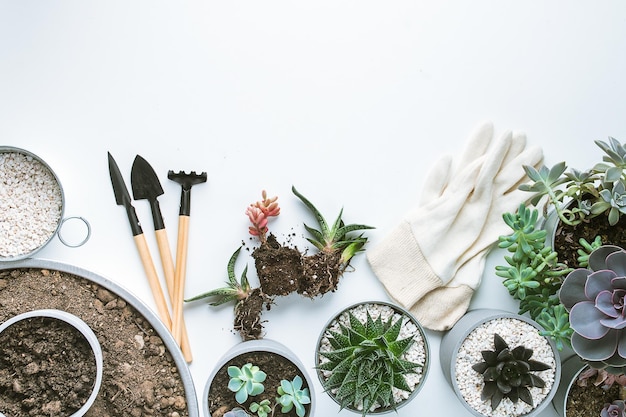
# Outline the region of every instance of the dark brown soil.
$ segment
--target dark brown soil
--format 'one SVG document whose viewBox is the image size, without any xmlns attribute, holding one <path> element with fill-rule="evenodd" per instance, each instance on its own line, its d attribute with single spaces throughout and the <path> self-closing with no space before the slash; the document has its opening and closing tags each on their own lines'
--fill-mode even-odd
<svg viewBox="0 0 626 417">
<path fill-rule="evenodd" d="M 298 374 L 306 382 L 304 375 L 289 359 L 272 352 L 262 351 L 256 351 L 237 356 L 226 363 L 218 370 L 210 386 L 208 400 L 209 411 L 213 417 L 222 417 L 224 413 L 236 407 L 247 409 L 252 402 L 260 403 L 263 399 L 269 399 L 272 405 L 276 404 L 277 390 L 282 379 L 292 381 Z M 257 366 L 268 375 L 263 383 L 265 388 L 264 392 L 254 397 L 249 397 L 245 404 L 238 404 L 235 399 L 235 393 L 227 388 L 229 380 L 227 369 L 231 365 L 241 367 L 248 362 Z M 288 414 L 281 413 L 281 406 L 275 408 L 274 417 L 288 416 L 297 417 L 294 407 Z M 305 405 L 307 416 L 311 415 L 309 405 Z M 303 388 L 307 386 L 305 382 Z M 313 387 L 308 387 L 310 391 Z"/>
<path fill-rule="evenodd" d="M 579 267 L 577 259 L 578 255 L 577 250 L 582 248 L 579 242 L 580 237 L 585 238 L 588 242 L 592 242 L 596 236 L 600 236 L 603 245 L 614 245 L 626 248 L 626 216 L 622 216 L 616 226 L 610 226 L 606 217 L 601 215 L 593 218 L 587 222 L 580 223 L 579 225 L 573 226 L 563 225 L 560 221 L 557 228 L 555 236 L 554 250 L 559 254 L 559 261 L 570 267 L 575 268 Z"/>
<path fill-rule="evenodd" d="M 95 357 L 87 340 L 79 331 L 63 321 L 47 317 L 24 319 L 8 327 L 0 336 L 0 396 L 1 400 L 0 410 L 4 415 L 13 416 L 23 413 L 27 415 L 71 415 L 84 405 L 91 394 L 96 378 L 96 368 Z"/>
<path fill-rule="evenodd" d="M 606 390 L 601 387 L 590 384 L 588 386 L 582 387 L 573 383 L 567 399 L 566 412 L 567 417 L 591 417 L 600 416 L 600 412 L 606 403 L 610 403 L 619 398 L 618 395 L 618 388 L 617 384 Z"/>
<path fill-rule="evenodd" d="M 254 288 L 245 299 L 238 301 L 235 307 L 235 314 L 234 329 L 239 332 L 243 340 L 254 340 L 262 338 L 263 334 L 263 327 L 261 319 L 262 310 L 265 304 L 269 310 L 269 304 L 271 303 L 271 299 L 263 294 L 259 288 Z"/>
<path fill-rule="evenodd" d="M 303 275 L 302 255 L 298 248 L 281 245 L 273 234 L 269 234 L 266 243 L 261 245 L 253 251 L 252 256 L 254 258 L 257 275 L 259 279 L 260 286 L 265 294 L 269 296 L 285 296 L 298 290 L 299 283 Z"/>
<path fill-rule="evenodd" d="M 259 339 L 263 337 L 263 329 L 261 317 L 264 304 L 269 311 L 276 297 L 297 293 L 310 298 L 314 298 L 336 290 L 343 272 L 339 254 L 329 254 L 318 252 L 312 255 L 307 255 L 293 246 L 279 243 L 273 234 L 269 234 L 265 242 L 252 250 L 251 255 L 255 262 L 255 267 L 259 281 L 259 288 L 253 290 L 246 299 L 239 301 L 235 308 L 234 329 L 239 332 L 243 340 Z"/>
<path fill-rule="evenodd" d="M 104 366 L 102 385 L 95 403 L 88 413 L 88 417 L 130 417 L 153 416 L 175 417 L 188 416 L 184 387 L 174 361 L 159 335 L 145 318 L 122 298 L 99 285 L 80 277 L 58 271 L 31 269 L 0 270 L 0 323 L 19 313 L 42 308 L 54 308 L 67 311 L 83 319 L 93 330 L 102 345 Z M 6 417 L 19 417 L 33 415 L 24 411 Z M 52 413 L 42 415 L 60 415 Z"/>
</svg>

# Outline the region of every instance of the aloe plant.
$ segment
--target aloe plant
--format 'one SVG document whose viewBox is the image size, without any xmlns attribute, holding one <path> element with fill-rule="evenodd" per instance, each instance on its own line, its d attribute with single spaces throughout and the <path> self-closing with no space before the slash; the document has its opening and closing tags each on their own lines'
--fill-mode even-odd
<svg viewBox="0 0 626 417">
<path fill-rule="evenodd" d="M 241 250 L 240 246 L 231 256 L 228 262 L 227 268 L 228 280 L 225 287 L 221 287 L 201 294 L 185 300 L 188 302 L 206 298 L 213 297 L 215 301 L 208 303 L 212 306 L 218 306 L 231 301 L 237 301 L 244 300 L 250 294 L 251 288 L 247 276 L 248 267 L 246 265 L 242 273 L 239 281 L 238 282 L 235 273 L 235 264 Z"/>
<path fill-rule="evenodd" d="M 341 209 L 339 214 L 333 224 L 330 225 L 315 206 L 292 186 L 292 191 L 305 205 L 313 214 L 318 224 L 319 230 L 305 224 L 305 229 L 312 236 L 306 239 L 323 253 L 328 254 L 340 253 L 340 263 L 346 267 L 354 255 L 362 250 L 368 239 L 361 234 L 357 235 L 351 235 L 352 232 L 369 229 L 373 229 L 373 227 L 361 224 L 352 224 L 346 225 L 342 219 L 343 209 Z"/>
<path fill-rule="evenodd" d="M 328 351 L 319 351 L 319 355 L 327 360 L 316 367 L 320 371 L 328 371 L 331 375 L 321 383 L 326 391 L 336 391 L 336 397 L 342 409 L 346 407 L 361 409 L 363 417 L 377 404 L 382 407 L 389 407 L 395 410 L 396 404 L 393 395 L 393 388 L 409 392 L 411 391 L 404 376 L 417 372 L 422 365 L 403 359 L 403 355 L 415 341 L 413 337 L 401 338 L 402 317 L 395 320 L 391 316 L 385 321 L 379 316 L 374 320 L 368 312 L 365 322 L 361 322 L 350 310 L 348 314 L 349 322 L 345 325 L 339 323 L 339 331 L 328 330 L 328 339 L 332 349 Z"/>
</svg>

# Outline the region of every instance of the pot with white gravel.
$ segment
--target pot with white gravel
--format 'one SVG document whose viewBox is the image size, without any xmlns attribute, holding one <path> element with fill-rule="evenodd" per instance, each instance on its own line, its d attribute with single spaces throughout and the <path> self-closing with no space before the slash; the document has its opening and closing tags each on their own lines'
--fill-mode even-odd
<svg viewBox="0 0 626 417">
<path fill-rule="evenodd" d="M 538 416 L 550 403 L 558 388 L 561 372 L 561 366 L 558 350 L 551 339 L 542 335 L 543 328 L 532 320 L 524 316 L 500 310 L 488 309 L 478 309 L 467 312 L 442 338 L 440 348 L 440 361 L 444 375 L 452 387 L 458 399 L 476 417 L 495 417 Z"/>
<path fill-rule="evenodd" d="M 408 311 L 396 305 L 379 301 L 369 301 L 351 305 L 332 317 L 322 329 L 317 344 L 315 362 L 319 380 L 326 393 L 342 408 L 350 410 L 363 416 L 392 412 L 405 405 L 415 397 L 423 385 L 426 378 L 430 363 L 428 343 L 422 326 Z"/>
<path fill-rule="evenodd" d="M 79 216 L 64 217 L 65 199 L 60 180 L 50 166 L 42 158 L 27 150 L 10 146 L 0 146 L 0 211 L 2 215 L 0 222 L 0 261 L 10 262 L 32 257 L 49 243 L 56 235 L 63 244 L 69 247 L 77 247 L 83 245 L 90 238 L 91 228 L 87 220 Z M 74 234 L 79 235 L 68 239 L 61 236 L 61 229 L 67 220 L 82 222 L 85 226 L 84 230 L 77 229 Z"/>
</svg>

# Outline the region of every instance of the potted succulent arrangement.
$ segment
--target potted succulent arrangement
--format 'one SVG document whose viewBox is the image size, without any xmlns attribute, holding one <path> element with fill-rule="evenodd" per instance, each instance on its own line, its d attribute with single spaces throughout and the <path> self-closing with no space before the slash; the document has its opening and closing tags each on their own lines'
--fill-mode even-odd
<svg viewBox="0 0 626 417">
<path fill-rule="evenodd" d="M 293 187 L 293 192 L 313 214 L 318 224 L 317 229 L 304 224 L 305 229 L 311 235 L 306 239 L 317 249 L 313 254 L 302 252 L 296 247 L 280 244 L 268 228 L 268 221 L 281 213 L 276 197 L 268 198 L 267 193 L 263 190 L 261 200 L 249 205 L 245 212 L 250 222 L 249 233 L 258 239 L 260 245 L 253 250 L 252 254 L 259 283 L 259 287 L 252 287 L 247 277 L 248 267 L 246 266 L 238 280 L 235 273 L 235 264 L 241 251 L 241 246 L 232 254 L 227 267 L 228 277 L 227 286 L 215 289 L 186 300 L 188 302 L 208 298 L 212 307 L 234 301 L 234 328 L 239 332 L 243 340 L 255 340 L 263 337 L 263 330 L 261 318 L 263 307 L 272 305 L 276 297 L 296 293 L 310 298 L 314 298 L 336 290 L 341 277 L 348 267 L 352 258 L 364 248 L 368 238 L 354 232 L 373 228 L 363 224 L 345 224 L 342 218 L 343 208 L 332 224 L 327 221 L 313 204 Z"/>
<path fill-rule="evenodd" d="M 218 365 L 213 371 L 206 384 L 203 399 L 203 407 L 207 416 L 212 417 L 250 416 L 267 417 L 289 416 L 298 417 L 309 417 L 314 415 L 315 399 L 310 378 L 299 359 L 284 345 L 269 339 L 244 341 L 234 346 L 218 361 Z"/>
<path fill-rule="evenodd" d="M 443 337 L 440 347 L 440 361 L 444 375 L 462 404 L 476 417 L 486 417 L 537 416 L 550 402 L 559 384 L 561 367 L 558 350 L 553 342 L 542 334 L 542 328 L 532 320 L 516 314 L 499 310 L 478 309 L 467 312 Z"/>
<path fill-rule="evenodd" d="M 423 385 L 430 365 L 428 344 L 422 327 L 416 319 L 405 309 L 389 303 L 376 301 L 359 303 L 346 308 L 332 318 L 323 329 L 318 340 L 316 355 L 316 368 L 320 382 L 324 389 L 339 406 L 363 415 L 374 415 L 395 411 L 406 404 L 415 397 Z"/>
<path fill-rule="evenodd" d="M 570 347 L 588 370 L 576 369 L 577 382 L 571 381 L 569 386 L 577 387 L 571 394 L 584 395 L 584 387 L 597 386 L 586 382 L 590 373 L 609 376 L 595 380 L 623 381 L 626 349 L 620 349 L 618 339 L 622 325 L 619 318 L 623 297 L 621 283 L 623 255 L 617 254 L 608 261 L 612 253 L 619 252 L 626 243 L 625 218 L 621 215 L 626 213 L 626 147 L 611 137 L 608 142 L 598 141 L 594 142 L 604 151 L 603 160 L 586 171 L 572 169 L 567 173 L 564 161 L 550 168 L 524 167 L 531 181 L 518 187 L 533 194 L 529 203 L 542 208 L 544 221 L 539 220 L 539 210 L 522 205 L 516 213 L 503 213 L 504 221 L 512 228 L 512 234 L 501 236 L 499 246 L 508 250 L 511 256 L 505 256 L 507 265 L 496 266 L 496 271 L 511 295 L 520 302 L 519 312 L 528 314 L 544 327 L 544 334 L 552 338 L 560 349 Z M 566 401 L 555 403 L 557 410 L 564 416 Z M 594 407 L 599 416 L 605 402 Z M 605 390 L 616 384 L 598 383 Z M 611 412 L 618 410 L 617 406 L 611 408 Z"/>
</svg>

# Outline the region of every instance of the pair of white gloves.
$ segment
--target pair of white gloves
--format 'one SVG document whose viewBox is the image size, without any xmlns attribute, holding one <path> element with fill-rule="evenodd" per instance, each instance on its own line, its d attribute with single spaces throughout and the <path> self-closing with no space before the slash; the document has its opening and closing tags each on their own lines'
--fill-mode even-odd
<svg viewBox="0 0 626 417">
<path fill-rule="evenodd" d="M 492 123 L 484 123 L 472 134 L 463 153 L 455 158 L 445 156 L 435 164 L 427 178 L 417 207 L 407 214 L 400 224 L 376 246 L 366 252 L 370 265 L 390 296 L 414 314 L 421 324 L 432 330 L 449 330 L 467 310 L 474 291 L 480 283 L 487 253 L 499 236 L 508 233 L 508 227 L 501 218 L 504 212 L 515 212 L 521 203 L 527 200 L 529 194 L 517 189 L 518 185 L 527 181 L 523 165 L 539 166 L 543 159 L 543 152 L 538 146 L 527 147 L 525 133 L 506 131 L 498 140 L 494 140 L 494 129 Z"/>
</svg>

